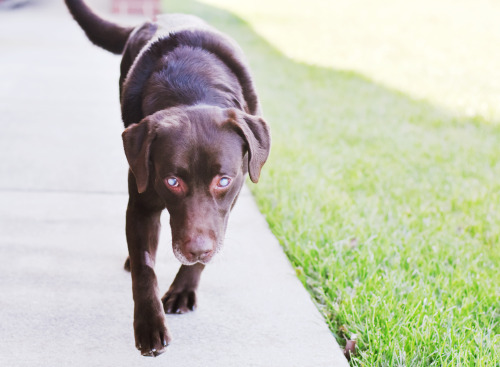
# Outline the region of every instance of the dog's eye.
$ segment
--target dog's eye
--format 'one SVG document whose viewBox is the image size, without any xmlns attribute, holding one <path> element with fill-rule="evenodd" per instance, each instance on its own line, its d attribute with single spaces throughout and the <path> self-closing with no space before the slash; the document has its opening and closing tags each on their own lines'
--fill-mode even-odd
<svg viewBox="0 0 500 367">
<path fill-rule="evenodd" d="M 182 195 L 186 193 L 187 191 L 187 186 L 183 181 L 182 179 L 174 176 L 169 176 L 171 177 L 167 177 L 163 180 L 166 187 L 173 193 L 177 195 Z"/>
<path fill-rule="evenodd" d="M 228 177 L 222 177 L 219 181 L 217 186 L 219 187 L 217 188 L 225 188 L 229 186 L 231 182 L 231 179 Z"/>
<path fill-rule="evenodd" d="M 179 187 L 179 183 L 178 179 L 174 177 L 171 177 L 166 180 L 166 181 L 168 185 L 175 188 L 175 187 Z"/>
</svg>

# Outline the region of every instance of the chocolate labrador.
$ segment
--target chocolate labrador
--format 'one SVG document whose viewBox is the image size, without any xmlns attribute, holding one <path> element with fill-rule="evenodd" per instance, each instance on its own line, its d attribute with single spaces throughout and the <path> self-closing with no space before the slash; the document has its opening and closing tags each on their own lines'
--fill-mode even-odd
<svg viewBox="0 0 500 367">
<path fill-rule="evenodd" d="M 194 16 L 177 14 L 159 16 L 157 21 L 145 23 L 137 27 L 125 27 L 102 19 L 80 0 L 64 0 L 72 15 L 93 43 L 111 52 L 122 55 L 121 74 L 119 82 L 122 118 L 125 126 L 122 136 L 125 153 L 130 167 L 128 181 L 129 199 L 126 217 L 126 232 L 129 254 L 125 267 L 131 271 L 134 306 L 134 329 L 136 346 L 144 356 L 157 356 L 163 352 L 171 339 L 165 321 L 165 313 L 185 313 L 196 307 L 196 291 L 203 268 L 222 247 L 229 214 L 237 199 L 247 173 L 255 184 L 270 151 L 270 135 L 268 126 L 260 115 L 259 103 L 252 80 L 240 49 L 234 41 Z M 182 265 L 168 291 L 161 299 L 154 270 L 160 227 L 160 215 L 164 208 L 169 211 L 173 252 Z"/>
</svg>

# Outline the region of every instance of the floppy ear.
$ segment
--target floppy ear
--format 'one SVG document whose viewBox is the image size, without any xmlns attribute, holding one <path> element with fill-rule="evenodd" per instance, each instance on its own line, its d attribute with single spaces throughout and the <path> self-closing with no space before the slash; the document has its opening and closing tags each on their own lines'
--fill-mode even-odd
<svg viewBox="0 0 500 367">
<path fill-rule="evenodd" d="M 252 182 L 257 183 L 259 179 L 261 169 L 269 156 L 271 140 L 269 128 L 267 124 L 261 117 L 247 114 L 233 109 L 234 110 L 229 111 L 230 120 L 237 128 L 247 143 L 248 151 L 248 165 L 249 175 Z"/>
<path fill-rule="evenodd" d="M 126 156 L 131 170 L 135 177 L 139 194 L 142 193 L 147 189 L 149 175 L 149 161 L 151 144 L 156 135 L 156 128 L 154 123 L 146 118 L 136 124 L 131 124 L 122 134 L 123 144 Z"/>
</svg>

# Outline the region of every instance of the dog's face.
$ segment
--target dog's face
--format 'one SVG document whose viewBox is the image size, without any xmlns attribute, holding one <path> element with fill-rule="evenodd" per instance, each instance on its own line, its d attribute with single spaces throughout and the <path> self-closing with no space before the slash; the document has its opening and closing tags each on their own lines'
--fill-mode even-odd
<svg viewBox="0 0 500 367">
<path fill-rule="evenodd" d="M 261 118 L 249 115 L 235 109 L 222 109 L 215 107 L 201 106 L 186 108 L 173 108 L 161 111 L 145 118 L 140 123 L 129 126 L 123 133 L 124 147 L 130 167 L 136 179 L 138 193 L 154 190 L 163 201 L 170 214 L 173 250 L 178 260 L 187 265 L 198 262 L 207 263 L 221 248 L 229 215 L 243 184 L 247 171 L 253 183 L 258 181 L 261 169 L 268 156 L 270 147 L 270 139 L 268 127 Z"/>
</svg>

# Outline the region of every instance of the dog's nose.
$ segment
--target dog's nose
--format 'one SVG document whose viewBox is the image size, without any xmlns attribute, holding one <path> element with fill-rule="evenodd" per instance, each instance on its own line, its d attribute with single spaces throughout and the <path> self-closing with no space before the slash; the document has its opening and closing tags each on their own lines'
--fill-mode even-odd
<svg viewBox="0 0 500 367">
<path fill-rule="evenodd" d="M 214 244 L 212 240 L 201 236 L 198 236 L 193 239 L 186 242 L 184 248 L 186 257 L 191 261 L 208 261 L 212 255 L 214 251 Z"/>
</svg>

